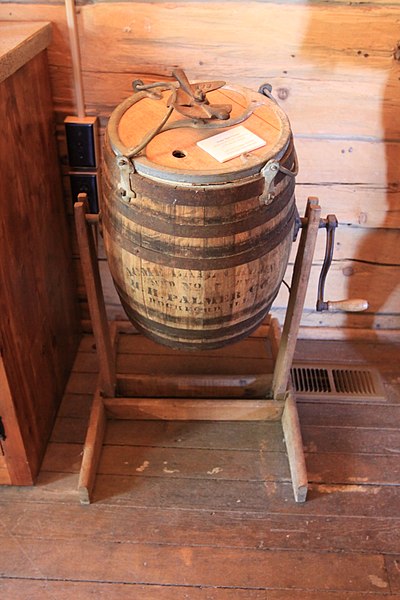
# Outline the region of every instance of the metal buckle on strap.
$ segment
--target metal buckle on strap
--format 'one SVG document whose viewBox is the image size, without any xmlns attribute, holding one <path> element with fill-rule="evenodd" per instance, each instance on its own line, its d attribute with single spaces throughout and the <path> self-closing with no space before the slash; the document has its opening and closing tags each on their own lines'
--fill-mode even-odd
<svg viewBox="0 0 400 600">
<path fill-rule="evenodd" d="M 280 169 L 280 165 L 278 161 L 272 159 L 267 162 L 261 170 L 261 174 L 265 180 L 265 188 L 263 196 L 264 203 L 267 204 L 275 197 L 274 186 L 274 180 L 276 176 Z"/>
<path fill-rule="evenodd" d="M 132 198 L 136 198 L 136 194 L 132 188 L 131 185 L 130 175 L 136 172 L 133 164 L 130 159 L 125 156 L 120 156 L 117 158 L 117 162 L 120 172 L 120 181 L 118 187 L 122 199 L 127 202 L 130 202 Z"/>
<path fill-rule="evenodd" d="M 265 181 L 265 189 L 262 198 L 265 204 L 269 204 L 273 200 L 275 196 L 274 185 L 274 180 L 279 171 L 283 173 L 283 174 L 294 178 L 298 173 L 298 164 L 296 152 L 293 150 L 294 154 L 293 159 L 293 169 L 292 171 L 283 166 L 277 161 L 273 159 L 269 160 L 260 171 L 260 174 L 264 177 Z"/>
</svg>

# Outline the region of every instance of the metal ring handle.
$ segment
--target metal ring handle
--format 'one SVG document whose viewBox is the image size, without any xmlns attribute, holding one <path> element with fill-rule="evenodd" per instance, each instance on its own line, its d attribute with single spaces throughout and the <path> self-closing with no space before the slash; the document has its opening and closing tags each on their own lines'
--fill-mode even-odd
<svg viewBox="0 0 400 600">
<path fill-rule="evenodd" d="M 272 85 L 269 83 L 264 83 L 259 87 L 258 92 L 259 93 L 267 97 L 276 104 L 278 104 L 277 100 L 276 99 L 272 94 Z"/>
<path fill-rule="evenodd" d="M 243 94 L 247 106 L 242 113 L 235 118 L 228 119 L 223 121 L 219 120 L 204 121 L 201 119 L 182 119 L 166 125 L 174 109 L 173 104 L 168 108 L 166 114 L 158 125 L 146 135 L 144 139 L 135 147 L 128 147 L 123 144 L 120 139 L 118 133 L 119 124 L 125 112 L 135 104 L 144 98 L 148 98 L 148 90 L 158 87 L 160 84 L 150 84 L 128 98 L 118 106 L 111 115 L 108 124 L 108 131 L 111 147 L 117 156 L 123 156 L 130 159 L 139 154 L 158 133 L 172 129 L 183 127 L 188 127 L 199 128 L 207 130 L 226 128 L 236 125 L 246 120 L 261 104 L 251 99 L 248 93 Z M 167 84 L 162 87 L 160 91 L 165 91 L 170 90 L 174 94 L 177 90 L 176 84 Z M 137 85 L 134 89 L 139 89 Z"/>
<path fill-rule="evenodd" d="M 114 109 L 109 119 L 107 129 L 111 146 L 114 152 L 118 156 L 126 156 L 131 153 L 132 149 L 122 144 L 118 134 L 118 129 L 120 121 L 127 110 L 132 106 L 147 96 L 146 91 L 134 93 Z"/>
<path fill-rule="evenodd" d="M 299 165 L 296 151 L 294 147 L 293 148 L 293 170 L 290 170 L 283 166 L 279 165 L 279 171 L 286 175 L 293 177 L 296 177 L 298 173 L 299 169 Z"/>
</svg>

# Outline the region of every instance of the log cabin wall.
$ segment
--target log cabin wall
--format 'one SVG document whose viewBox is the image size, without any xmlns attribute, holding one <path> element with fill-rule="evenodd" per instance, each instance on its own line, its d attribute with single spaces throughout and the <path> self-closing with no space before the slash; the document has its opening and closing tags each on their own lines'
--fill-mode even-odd
<svg viewBox="0 0 400 600">
<path fill-rule="evenodd" d="M 99 116 L 103 129 L 112 109 L 131 93 L 131 82 L 138 77 L 147 80 L 169 77 L 174 66 L 182 66 L 191 79 L 220 78 L 255 89 L 262 83 L 270 82 L 277 99 L 290 118 L 300 163 L 297 193 L 298 211 L 303 212 L 307 196 L 319 196 L 323 214 L 336 213 L 340 223 L 335 246 L 334 263 L 327 281 L 326 298 L 366 297 L 370 305 L 368 312 L 359 314 L 319 313 L 314 312 L 319 271 L 324 253 L 325 233 L 320 231 L 302 323 L 304 332 L 321 337 L 338 337 L 338 327 L 348 335 L 383 330 L 393 336 L 400 330 L 399 239 L 400 213 L 399 161 L 400 155 L 400 4 L 399 0 L 367 2 L 271 2 L 262 0 L 187 1 L 78 2 L 78 16 L 86 113 Z M 62 123 L 65 116 L 76 114 L 70 53 L 64 4 L 58 2 L 0 3 L 0 20 L 51 20 L 54 32 L 49 54 L 54 104 L 57 117 L 61 163 L 66 167 L 65 143 Z M 100 257 L 109 316 L 121 317 L 123 313 L 109 278 L 104 258 Z M 288 298 L 283 285 L 272 312 L 282 320 Z M 83 318 L 87 318 L 84 295 L 82 287 Z M 71 203 L 66 179 L 66 202 Z M 290 279 L 290 264 L 286 280 Z"/>
</svg>

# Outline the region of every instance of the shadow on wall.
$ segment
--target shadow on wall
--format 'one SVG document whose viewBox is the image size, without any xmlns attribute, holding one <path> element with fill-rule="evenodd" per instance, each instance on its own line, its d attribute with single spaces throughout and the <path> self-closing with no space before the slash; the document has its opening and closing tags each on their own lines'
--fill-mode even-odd
<svg viewBox="0 0 400 600">
<path fill-rule="evenodd" d="M 304 58 L 308 58 L 327 81 L 342 76 L 347 89 L 343 91 L 354 99 L 354 106 L 346 105 L 346 113 L 340 107 L 340 102 L 330 97 L 328 109 L 332 115 L 332 130 L 326 132 L 330 138 L 335 126 L 335 120 L 342 118 L 348 122 L 349 130 L 342 139 L 357 144 L 359 161 L 364 161 L 359 173 L 368 174 L 368 182 L 357 176 L 357 162 L 355 166 L 355 172 L 338 184 L 350 184 L 359 200 L 353 211 L 353 221 L 350 225 L 354 231 L 360 241 L 350 256 L 346 256 L 343 272 L 348 281 L 346 297 L 351 298 L 366 298 L 371 305 L 362 320 L 362 327 L 373 331 L 382 327 L 398 329 L 400 308 L 395 301 L 395 294 L 400 293 L 400 263 L 399 252 L 392 250 L 399 247 L 400 173 L 400 112 L 398 104 L 400 95 L 400 46 L 395 28 L 396 18 L 379 20 L 380 13 L 384 16 L 385 7 L 376 7 L 377 15 L 373 10 L 349 6 L 330 7 L 328 12 L 310 7 L 310 16 L 300 52 Z M 344 326 L 350 328 L 359 326 L 360 320 L 353 313 L 348 313 Z M 366 118 L 360 129 L 355 120 Z M 340 206 L 337 206 L 337 215 L 340 222 Z M 369 212 L 374 213 L 369 226 Z"/>
<path fill-rule="evenodd" d="M 400 43 L 396 42 L 395 48 L 391 49 L 390 65 L 387 71 L 387 77 L 384 94 L 382 100 L 382 124 L 385 146 L 387 191 L 386 192 L 386 206 L 385 219 L 380 227 L 391 229 L 391 233 L 396 236 L 397 253 L 390 258 L 390 263 L 385 260 L 387 275 L 385 279 L 385 286 L 382 290 L 382 300 L 379 308 L 383 309 L 385 303 L 400 284 L 400 241 L 399 228 L 394 228 L 393 222 L 400 209 L 400 141 L 399 137 L 400 125 L 400 109 L 389 110 L 390 105 L 400 98 Z M 369 284 L 380 286 L 380 282 L 372 279 Z M 366 238 L 363 243 L 367 245 L 370 241 Z"/>
</svg>

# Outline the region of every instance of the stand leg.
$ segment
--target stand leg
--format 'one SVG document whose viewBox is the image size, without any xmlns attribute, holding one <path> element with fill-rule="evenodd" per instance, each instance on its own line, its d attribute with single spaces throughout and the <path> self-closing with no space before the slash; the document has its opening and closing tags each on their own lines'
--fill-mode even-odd
<svg viewBox="0 0 400 600">
<path fill-rule="evenodd" d="M 302 232 L 294 267 L 289 302 L 276 360 L 272 388 L 274 400 L 285 400 L 285 405 L 282 417 L 282 424 L 288 456 L 294 495 L 296 502 L 302 502 L 306 500 L 308 480 L 299 421 L 295 398 L 290 388 L 289 379 L 303 309 L 319 226 L 321 209 L 316 198 L 309 198 L 305 214 L 306 224 Z"/>
<path fill-rule="evenodd" d="M 114 396 L 116 380 L 114 357 L 105 307 L 93 236 L 86 219 L 87 209 L 87 201 L 77 201 L 74 206 L 75 220 L 81 262 L 87 294 L 92 325 L 98 353 L 100 378 L 99 382 L 102 393 L 108 397 Z"/>
<path fill-rule="evenodd" d="M 101 454 L 107 419 L 103 400 L 98 389 L 94 397 L 84 448 L 78 486 L 78 493 L 81 504 L 89 504 L 91 500 L 91 493 L 95 482 L 97 465 Z"/>
<path fill-rule="evenodd" d="M 282 425 L 288 456 L 292 483 L 294 495 L 296 502 L 303 502 L 306 500 L 308 484 L 308 479 L 302 441 L 300 426 L 295 398 L 290 390 L 287 394 L 284 410 L 282 417 Z"/>
<path fill-rule="evenodd" d="M 319 226 L 321 209 L 316 198 L 309 198 L 305 215 L 307 224 L 302 231 L 294 267 L 289 301 L 278 354 L 275 367 L 272 388 L 274 400 L 284 400 L 288 385 L 290 370 L 292 364 L 307 288 Z"/>
</svg>

